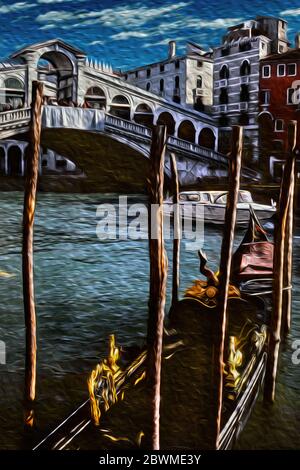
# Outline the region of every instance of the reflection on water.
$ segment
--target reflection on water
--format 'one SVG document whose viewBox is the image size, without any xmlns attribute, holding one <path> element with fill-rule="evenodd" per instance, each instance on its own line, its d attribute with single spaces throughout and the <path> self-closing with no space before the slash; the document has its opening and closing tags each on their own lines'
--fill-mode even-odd
<svg viewBox="0 0 300 470">
<path fill-rule="evenodd" d="M 114 331 L 120 344 L 142 343 L 146 329 L 148 285 L 148 240 L 109 240 L 100 242 L 96 235 L 96 211 L 98 203 L 107 202 L 117 204 L 117 195 L 79 195 L 39 194 L 35 228 L 35 276 L 38 329 L 38 372 L 36 412 L 38 429 L 34 439 L 41 437 L 79 404 L 87 395 L 86 380 L 89 372 L 106 349 L 108 335 Z M 21 222 L 23 193 L 0 193 L 0 270 L 13 276 L 0 276 L 0 340 L 5 341 L 7 352 L 7 365 L 1 365 L 0 394 L 0 448 L 23 448 L 31 444 L 23 436 L 22 396 L 24 361 L 24 329 L 21 280 Z M 284 346 L 281 356 L 276 405 L 267 408 L 259 401 L 238 444 L 238 448 L 299 448 L 300 367 L 291 363 L 292 340 L 300 337 L 299 313 L 300 309 L 299 290 L 300 274 L 298 264 L 300 256 L 296 238 L 294 263 L 295 267 L 293 317 L 293 328 L 291 336 Z M 185 250 L 183 245 L 181 260 L 181 293 L 198 275 L 198 260 L 195 252 Z M 222 232 L 206 227 L 204 248 L 214 269 L 217 265 Z M 167 242 L 168 253 L 171 261 L 171 244 Z M 186 414 L 194 413 L 186 403 Z M 138 203 L 140 197 L 129 199 Z"/>
</svg>

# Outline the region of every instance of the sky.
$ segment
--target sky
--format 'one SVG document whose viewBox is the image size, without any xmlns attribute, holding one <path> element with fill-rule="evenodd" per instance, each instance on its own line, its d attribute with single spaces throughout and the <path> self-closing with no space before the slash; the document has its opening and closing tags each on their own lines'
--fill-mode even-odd
<svg viewBox="0 0 300 470">
<path fill-rule="evenodd" d="M 269 15 L 282 17 L 288 21 L 288 33 L 290 41 L 294 41 L 295 34 L 300 28 L 300 1 L 254 0 L 247 1 L 205 0 L 146 0 L 142 2 L 133 0 L 37 0 L 19 1 L 9 0 L 5 2 L 0 0 L 0 57 L 5 58 L 23 46 L 55 38 L 59 38 L 85 51 L 89 56 L 111 64 L 116 69 L 126 69 L 164 59 L 167 53 L 167 44 L 169 40 L 177 40 L 177 53 L 183 53 L 187 41 L 193 41 L 205 47 L 212 47 L 219 44 L 228 26 L 259 15 Z"/>
</svg>

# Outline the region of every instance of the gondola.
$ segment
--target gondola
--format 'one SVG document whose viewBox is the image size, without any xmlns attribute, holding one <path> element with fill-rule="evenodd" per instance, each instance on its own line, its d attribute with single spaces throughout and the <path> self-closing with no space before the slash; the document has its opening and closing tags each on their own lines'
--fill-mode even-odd
<svg viewBox="0 0 300 470">
<path fill-rule="evenodd" d="M 183 298 L 172 307 L 165 329 L 162 367 L 161 448 L 192 449 L 211 449 L 213 397 L 214 380 L 212 372 L 218 291 L 218 274 L 209 269 L 205 255 L 200 251 L 200 272 L 206 279 L 196 281 L 187 289 Z M 219 449 L 231 449 L 245 425 L 258 396 L 264 377 L 267 353 L 266 349 L 270 308 L 273 256 L 273 245 L 253 212 L 250 208 L 249 226 L 240 245 L 233 255 L 231 278 L 228 294 L 228 323 L 225 344 L 222 417 Z M 108 357 L 92 371 L 88 382 L 90 398 L 34 449 L 72 449 L 73 441 L 79 433 L 84 432 L 94 421 L 99 437 L 99 448 L 109 448 L 147 446 L 147 439 L 141 437 L 147 434 L 147 415 L 143 414 L 147 408 L 146 366 L 147 356 L 147 347 L 132 347 L 123 350 L 116 346 L 113 334 L 110 338 Z M 122 417 L 122 407 L 124 420 L 118 419 L 117 431 L 113 429 L 113 415 L 119 413 Z M 142 414 L 138 424 L 128 417 L 133 414 Z M 185 410 L 186 403 L 193 411 L 192 415 Z M 143 422 L 143 429 L 138 428 Z"/>
</svg>

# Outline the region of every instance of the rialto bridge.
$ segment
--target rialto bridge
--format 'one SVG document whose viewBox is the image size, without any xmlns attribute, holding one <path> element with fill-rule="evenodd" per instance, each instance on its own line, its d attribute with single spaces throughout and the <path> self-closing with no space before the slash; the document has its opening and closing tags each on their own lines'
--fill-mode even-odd
<svg viewBox="0 0 300 470">
<path fill-rule="evenodd" d="M 11 55 L 8 60 L 0 63 L 0 173 L 9 175 L 24 174 L 28 127 L 30 119 L 30 104 L 32 92 L 32 81 L 37 80 L 44 82 L 44 94 L 42 147 L 53 151 L 69 159 L 82 168 L 86 175 L 99 183 L 110 180 L 114 190 L 118 182 L 127 181 L 130 188 L 128 177 L 137 188 L 144 184 L 147 173 L 151 134 L 151 126 L 157 124 L 166 124 L 168 133 L 167 157 L 171 150 L 177 155 L 181 184 L 190 184 L 205 176 L 226 176 L 227 157 L 218 153 L 218 129 L 210 116 L 166 100 L 162 97 L 127 83 L 110 67 L 88 59 L 83 52 L 59 40 L 54 40 L 24 48 Z M 245 169 L 244 176 L 253 179 L 257 177 L 255 172 Z M 166 170 L 168 174 L 168 157 Z"/>
</svg>

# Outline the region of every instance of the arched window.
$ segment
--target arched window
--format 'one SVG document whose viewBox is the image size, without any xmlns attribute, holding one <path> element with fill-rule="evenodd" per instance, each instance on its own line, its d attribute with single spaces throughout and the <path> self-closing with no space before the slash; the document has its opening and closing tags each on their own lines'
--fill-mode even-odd
<svg viewBox="0 0 300 470">
<path fill-rule="evenodd" d="M 199 145 L 210 149 L 214 149 L 215 147 L 215 136 L 211 128 L 203 128 L 200 133 L 199 136 Z"/>
<path fill-rule="evenodd" d="M 240 68 L 240 75 L 243 76 L 249 75 L 251 72 L 251 68 L 250 64 L 248 60 L 244 60 Z"/>
<path fill-rule="evenodd" d="M 220 79 L 228 79 L 229 77 L 229 70 L 228 66 L 224 64 L 221 68 L 219 74 Z"/>
<path fill-rule="evenodd" d="M 112 100 L 110 108 L 110 113 L 115 116 L 119 117 L 126 120 L 130 120 L 130 104 L 128 100 L 125 96 L 121 95 L 116 95 Z"/>
<path fill-rule="evenodd" d="M 219 98 L 220 104 L 228 104 L 228 93 L 226 88 L 222 88 L 220 92 L 220 96 Z"/>
<path fill-rule="evenodd" d="M 146 90 L 149 91 L 150 91 L 151 85 L 151 84 L 149 81 L 146 85 Z"/>
<path fill-rule="evenodd" d="M 164 81 L 162 78 L 160 81 L 160 92 L 163 93 L 164 89 Z"/>
<path fill-rule="evenodd" d="M 197 78 L 197 88 L 202 88 L 202 82 L 203 84 L 202 76 L 199 75 Z"/>
<path fill-rule="evenodd" d="M 178 137 L 186 141 L 193 143 L 195 143 L 195 137 L 196 131 L 195 133 L 195 128 L 192 122 L 188 120 L 185 120 L 181 122 L 178 129 Z"/>
<path fill-rule="evenodd" d="M 88 89 L 85 96 L 85 102 L 87 106 L 88 107 L 96 109 L 105 109 L 106 107 L 106 98 L 104 92 L 101 88 L 97 86 L 93 86 Z"/>
<path fill-rule="evenodd" d="M 134 116 L 134 121 L 137 123 L 144 125 L 148 127 L 152 127 L 153 123 L 153 114 L 152 110 L 148 104 L 144 103 L 138 105 L 135 111 Z"/>
<path fill-rule="evenodd" d="M 157 121 L 157 125 L 166 125 L 167 127 L 167 133 L 170 135 L 174 135 L 175 129 L 175 121 L 173 117 L 170 113 L 166 112 L 164 112 L 160 114 Z"/>
<path fill-rule="evenodd" d="M 21 108 L 24 107 L 25 96 L 25 92 L 23 83 L 17 78 L 13 77 L 10 77 L 4 80 L 4 89 L 0 90 L 0 111 L 4 111 L 8 110 Z"/>
</svg>

